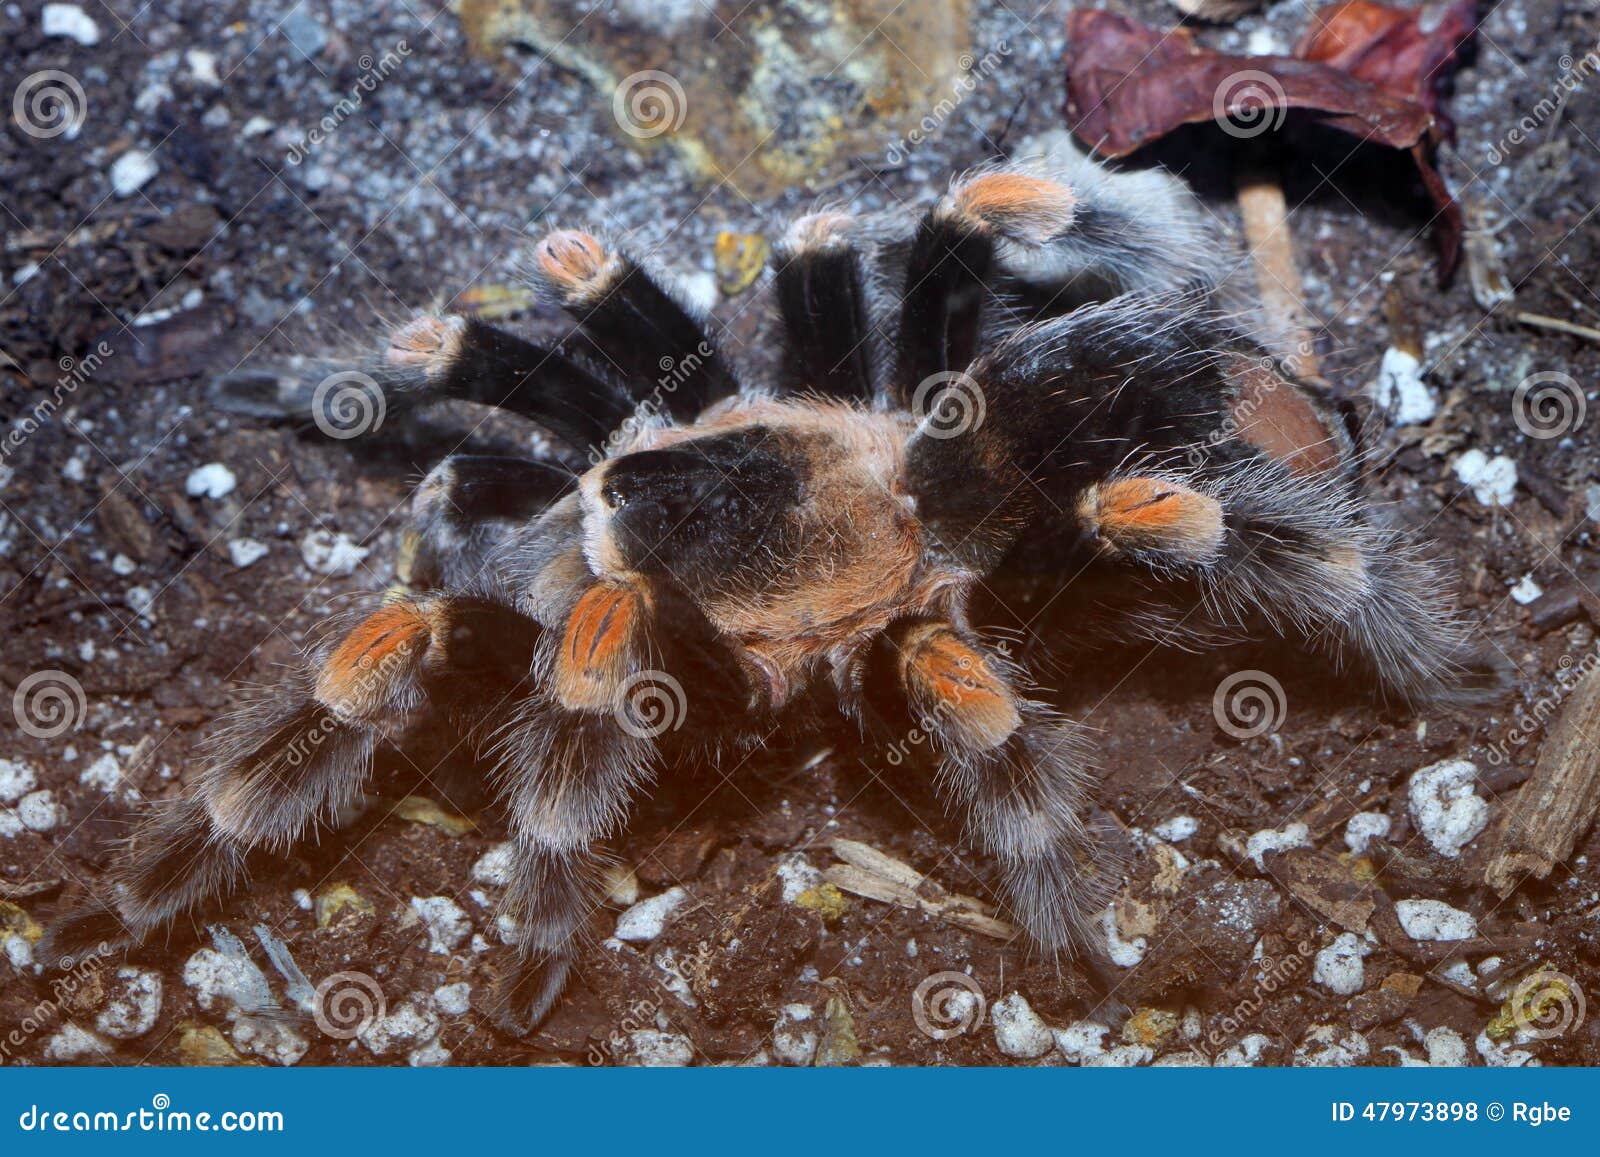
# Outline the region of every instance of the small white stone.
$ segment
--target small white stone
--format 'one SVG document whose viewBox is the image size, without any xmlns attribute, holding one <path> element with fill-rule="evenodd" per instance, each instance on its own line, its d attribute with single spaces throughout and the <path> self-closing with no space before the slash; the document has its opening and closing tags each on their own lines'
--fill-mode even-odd
<svg viewBox="0 0 1600 1157">
<path fill-rule="evenodd" d="M 1215 1062 L 1216 1067 L 1252 1067 L 1258 1064 L 1265 1049 L 1271 1046 L 1272 1040 L 1266 1035 L 1257 1033 L 1247 1035 L 1218 1055 Z"/>
<path fill-rule="evenodd" d="M 222 82 L 217 70 L 217 59 L 214 53 L 204 49 L 189 49 L 185 54 L 185 60 L 191 75 L 198 84 L 211 88 L 220 87 Z"/>
<path fill-rule="evenodd" d="M 0 808 L 0 838 L 11 839 L 21 834 L 26 829 L 17 813 L 9 808 Z"/>
<path fill-rule="evenodd" d="M 1182 842 L 1193 836 L 1198 829 L 1198 822 L 1192 815 L 1180 814 L 1158 824 L 1153 829 L 1156 836 L 1170 843 Z"/>
<path fill-rule="evenodd" d="M 1511 587 L 1509 593 L 1511 598 L 1520 605 L 1528 605 L 1542 597 L 1544 593 L 1543 589 L 1534 579 L 1531 573 L 1525 575 Z"/>
<path fill-rule="evenodd" d="M 689 898 L 687 891 L 681 887 L 673 887 L 655 896 L 635 904 L 620 915 L 614 935 L 619 940 L 630 942 L 647 942 L 659 937 L 672 916 Z"/>
<path fill-rule="evenodd" d="M 1379 812 L 1361 812 L 1352 816 L 1347 822 L 1344 837 L 1347 847 L 1354 853 L 1359 854 L 1365 851 L 1371 838 L 1386 838 L 1391 831 L 1392 821 L 1387 814 Z"/>
<path fill-rule="evenodd" d="M 1539 1063 L 1530 1051 L 1513 1047 L 1512 1041 L 1495 1042 L 1484 1032 L 1480 1032 L 1475 1039 L 1475 1048 L 1488 1067 L 1538 1067 Z"/>
<path fill-rule="evenodd" d="M 803 855 L 796 853 L 781 861 L 776 870 L 780 882 L 782 899 L 790 904 L 796 902 L 799 896 L 811 889 L 818 887 L 823 881 L 822 875 Z"/>
<path fill-rule="evenodd" d="M 496 887 L 503 887 L 509 882 L 512 865 L 512 847 L 509 841 L 497 845 L 488 851 L 475 862 L 470 870 L 472 879 L 483 884 Z"/>
<path fill-rule="evenodd" d="M 1106 936 L 1108 957 L 1117 967 L 1130 968 L 1140 963 L 1148 950 L 1148 938 L 1141 936 L 1136 936 L 1129 939 L 1124 939 L 1117 924 L 1115 906 L 1106 907 L 1101 916 L 1101 926 Z"/>
<path fill-rule="evenodd" d="M 1440 855 L 1452 859 L 1457 858 L 1462 848 L 1485 829 L 1489 816 L 1489 805 L 1475 792 L 1477 767 L 1469 760 L 1451 759 L 1428 766 L 1414 773 L 1409 783 L 1408 795 L 1413 823 Z"/>
<path fill-rule="evenodd" d="M 24 795 L 34 790 L 37 785 L 37 771 L 32 765 L 23 761 L 0 757 L 0 803 L 12 804 Z"/>
<path fill-rule="evenodd" d="M 1508 506 L 1512 503 L 1518 478 L 1516 463 L 1503 455 L 1491 458 L 1481 450 L 1474 448 L 1462 453 L 1454 462 L 1454 470 L 1461 483 L 1471 488 L 1477 501 L 1486 506 Z"/>
<path fill-rule="evenodd" d="M 185 485 L 186 493 L 192 497 L 205 497 L 211 499 L 220 499 L 233 492 L 237 484 L 237 477 L 228 467 L 220 463 L 210 463 L 194 470 L 188 475 Z"/>
<path fill-rule="evenodd" d="M 450 897 L 435 896 L 425 898 L 415 897 L 410 898 L 410 906 L 423 923 L 429 935 L 429 951 L 435 954 L 448 955 L 472 933 L 471 920 L 460 906 Z"/>
<path fill-rule="evenodd" d="M 120 765 L 114 754 L 107 752 L 86 767 L 79 775 L 79 782 L 85 786 L 93 787 L 107 793 L 115 791 L 122 783 L 122 774 Z"/>
<path fill-rule="evenodd" d="M 1363 941 L 1353 933 L 1345 932 L 1336 937 L 1332 944 L 1318 952 L 1315 959 L 1313 979 L 1337 995 L 1349 996 L 1361 991 L 1365 982 L 1363 959 L 1368 950 Z"/>
<path fill-rule="evenodd" d="M 149 618 L 157 594 L 145 586 L 133 586 L 124 591 L 123 600 L 127 607 L 143 618 Z"/>
<path fill-rule="evenodd" d="M 1412 939 L 1422 941 L 1452 941 L 1468 939 L 1477 935 L 1478 929 L 1474 917 L 1441 901 L 1428 899 L 1403 899 L 1395 902 L 1396 914 L 1406 934 Z"/>
<path fill-rule="evenodd" d="M 1264 870 L 1263 856 L 1269 852 L 1284 852 L 1291 849 L 1311 846 L 1309 829 L 1304 822 L 1295 821 L 1280 829 L 1264 829 L 1249 836 L 1245 846 L 1245 853 L 1258 870 Z"/>
<path fill-rule="evenodd" d="M 152 179 L 159 171 L 158 166 L 150 153 L 136 149 L 125 153 L 113 163 L 110 175 L 113 192 L 119 197 L 131 196 Z"/>
<path fill-rule="evenodd" d="M 286 1067 L 296 1065 L 309 1049 L 309 1043 L 301 1033 L 289 1024 L 280 1020 L 241 1016 L 234 1023 L 229 1037 L 241 1053 L 260 1057 L 274 1064 Z"/>
<path fill-rule="evenodd" d="M 19 972 L 31 966 L 34 962 L 32 944 L 23 936 L 17 933 L 10 933 L 4 937 L 3 950 L 8 962 Z"/>
<path fill-rule="evenodd" d="M 42 10 L 42 31 L 45 36 L 65 36 L 84 46 L 93 46 L 99 42 L 101 33 L 97 23 L 80 5 L 69 3 L 46 3 Z"/>
<path fill-rule="evenodd" d="M 110 564 L 112 571 L 120 577 L 129 577 L 137 571 L 139 564 L 124 554 L 118 553 L 112 559 Z"/>
<path fill-rule="evenodd" d="M 1388 415 L 1392 423 L 1397 426 L 1426 423 L 1436 415 L 1437 404 L 1432 391 L 1422 380 L 1422 365 L 1412 353 L 1391 346 L 1384 353 L 1377 380 L 1373 388 L 1373 395 L 1377 403 Z"/>
<path fill-rule="evenodd" d="M 1600 483 L 1592 483 L 1587 488 L 1585 497 L 1586 509 L 1586 514 L 1589 520 L 1600 523 Z"/>
<path fill-rule="evenodd" d="M 997 1046 L 1003 1055 L 1016 1058 L 1033 1059 L 1045 1055 L 1054 1046 L 1055 1040 L 1052 1030 L 1032 1009 L 1028 1002 L 1018 993 L 1014 992 L 995 1003 L 990 1010 Z"/>
<path fill-rule="evenodd" d="M 466 1015 L 470 1010 L 471 985 L 465 981 L 438 987 L 433 993 L 434 1005 L 439 1012 L 452 1016 Z"/>
<path fill-rule="evenodd" d="M 436 1038 L 441 1023 L 433 1012 L 422 1007 L 414 1000 L 406 1000 L 383 1017 L 374 1019 L 357 1033 L 357 1039 L 375 1055 L 382 1056 L 402 1048 L 409 1050 L 420 1048 Z"/>
<path fill-rule="evenodd" d="M 111 1047 L 106 1041 L 74 1024 L 67 1023 L 45 1044 L 44 1057 L 48 1060 L 64 1062 L 91 1056 L 97 1057 L 110 1055 Z"/>
<path fill-rule="evenodd" d="M 1293 1062 L 1296 1067 L 1353 1067 L 1370 1054 L 1370 1045 L 1363 1034 L 1351 1030 L 1341 1037 L 1333 1026 L 1317 1025 L 1310 1028 L 1304 1041 L 1296 1051 Z"/>
<path fill-rule="evenodd" d="M 63 465 L 61 473 L 64 478 L 71 482 L 80 483 L 85 482 L 87 475 L 87 465 L 85 459 L 75 455 Z"/>
<path fill-rule="evenodd" d="M 1080 1021 L 1054 1032 L 1057 1049 L 1066 1061 L 1073 1064 L 1085 1064 L 1105 1054 L 1103 1040 L 1109 1030 L 1105 1025 L 1091 1021 Z"/>
<path fill-rule="evenodd" d="M 657 1030 L 646 1029 L 633 1032 L 629 1037 L 630 1048 L 627 1064 L 644 1067 L 681 1067 L 691 1065 L 694 1055 L 692 1042 L 686 1037 Z"/>
<path fill-rule="evenodd" d="M 319 529 L 308 532 L 300 542 L 301 556 L 307 567 L 314 572 L 332 577 L 352 574 L 360 563 L 371 553 L 370 549 L 360 546 L 344 533 L 335 534 Z"/>
<path fill-rule="evenodd" d="M 413 1067 L 439 1067 L 448 1064 L 453 1054 L 435 1039 L 421 1048 L 411 1051 L 408 1055 L 408 1066 Z"/>
<path fill-rule="evenodd" d="M 274 1002 L 264 974 L 248 957 L 209 948 L 201 948 L 185 962 L 182 978 L 185 984 L 194 990 L 196 1003 L 203 1009 L 210 1010 L 221 1001 L 247 1011 L 269 1008 Z"/>
<path fill-rule="evenodd" d="M 118 968 L 110 1002 L 97 1016 L 95 1028 L 101 1033 L 118 1040 L 134 1040 L 153 1030 L 160 1015 L 163 1002 L 163 981 L 157 972 L 125 966 Z"/>
<path fill-rule="evenodd" d="M 252 538 L 237 538 L 229 541 L 227 547 L 230 559 L 234 566 L 241 569 L 247 568 L 267 555 L 270 549 L 268 545 Z"/>
<path fill-rule="evenodd" d="M 16 813 L 22 824 L 31 831 L 42 833 L 55 829 L 65 817 L 65 810 L 55 800 L 53 793 L 49 790 L 40 790 L 24 796 L 17 804 Z"/>
<path fill-rule="evenodd" d="M 799 1003 L 784 1006 L 773 1028 L 773 1053 L 782 1064 L 799 1067 L 809 1066 L 814 1059 L 818 1041 L 818 1035 L 812 1026 L 816 1014 L 810 1006 Z"/>
</svg>

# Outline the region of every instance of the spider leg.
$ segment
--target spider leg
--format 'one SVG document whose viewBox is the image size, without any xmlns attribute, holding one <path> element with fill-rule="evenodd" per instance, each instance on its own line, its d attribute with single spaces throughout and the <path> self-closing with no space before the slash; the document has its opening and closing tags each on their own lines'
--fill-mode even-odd
<svg viewBox="0 0 1600 1157">
<path fill-rule="evenodd" d="M 422 314 L 391 333 L 377 376 L 387 395 L 407 405 L 446 397 L 495 406 L 537 422 L 571 448 L 594 451 L 634 412 L 637 398 L 620 383 L 564 354 L 472 319 Z"/>
<path fill-rule="evenodd" d="M 771 258 L 785 349 L 784 373 L 794 388 L 870 403 L 875 393 L 872 365 L 875 339 L 870 326 L 868 270 L 847 232 L 852 219 L 840 212 L 820 211 L 795 220 Z"/>
<path fill-rule="evenodd" d="M 134 830 L 116 873 L 112 899 L 68 915 L 51 933 L 55 953 L 81 952 L 88 941 L 139 942 L 186 911 L 237 887 L 246 877 L 246 856 L 256 848 L 283 855 L 319 824 L 329 822 L 359 799 L 383 725 L 427 703 L 438 706 L 464 734 L 484 725 L 525 679 L 538 628 L 528 620 L 500 605 L 462 596 L 393 601 L 359 622 L 272 695 L 238 713 L 216 741 L 216 756 L 188 798 L 157 806 Z"/>
<path fill-rule="evenodd" d="M 613 366 L 641 401 L 680 420 L 691 419 L 711 403 L 734 394 L 738 387 L 730 367 L 707 335 L 703 322 L 643 265 L 625 253 L 611 249 L 588 233 L 562 229 L 546 236 L 535 246 L 535 274 L 579 323 L 597 354 Z"/>
<path fill-rule="evenodd" d="M 964 372 L 980 351 L 985 311 L 993 302 L 997 242 L 1003 238 L 1027 247 L 1046 244 L 1072 226 L 1078 205 L 1070 187 L 1019 171 L 996 170 L 961 179 L 924 215 L 917 227 L 907 259 L 905 285 L 897 337 L 897 383 L 904 403 L 912 402 L 918 386 L 936 375 Z"/>
<path fill-rule="evenodd" d="M 513 867 L 502 910 L 517 926 L 515 949 L 495 988 L 491 1016 L 503 1029 L 519 1036 L 539 1023 L 562 992 L 589 918 L 603 903 L 601 843 L 624 825 L 634 795 L 653 781 L 658 767 L 723 729 L 723 720 L 760 706 L 746 669 L 690 603 L 659 587 L 600 580 L 583 589 L 568 611 L 565 630 L 548 635 L 537 660 L 539 691 L 525 699 L 499 742 L 500 769 L 497 776 L 510 820 Z"/>
<path fill-rule="evenodd" d="M 458 454 L 443 459 L 428 474 L 412 495 L 411 512 L 404 539 L 406 564 L 400 577 L 414 587 L 451 590 L 480 589 L 489 578 L 490 558 L 570 490 L 576 481 L 570 472 L 553 464 L 512 457 Z"/>
<path fill-rule="evenodd" d="M 1008 905 L 1035 943 L 1053 954 L 1091 948 L 1098 942 L 1093 918 L 1104 906 L 1118 875 L 1080 813 L 1089 801 L 1090 778 L 1086 766 L 1086 744 L 1078 727 L 1022 692 L 1023 673 L 1004 657 L 985 650 L 965 632 L 948 622 L 921 619 L 898 622 L 872 645 L 859 672 L 859 701 L 845 704 L 879 727 L 915 728 L 927 738 L 936 762 L 935 790 L 962 815 L 969 835 L 1000 864 Z"/>
</svg>

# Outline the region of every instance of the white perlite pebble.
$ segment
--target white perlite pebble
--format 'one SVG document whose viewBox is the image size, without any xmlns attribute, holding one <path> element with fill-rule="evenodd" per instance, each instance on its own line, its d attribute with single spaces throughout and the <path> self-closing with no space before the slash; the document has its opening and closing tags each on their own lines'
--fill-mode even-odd
<svg viewBox="0 0 1600 1157">
<path fill-rule="evenodd" d="M 1375 401 L 1385 412 L 1393 425 L 1400 426 L 1429 422 L 1436 414 L 1437 404 L 1432 392 L 1422 379 L 1422 365 L 1413 354 L 1391 346 L 1384 353 L 1378 376 L 1372 390 Z"/>
<path fill-rule="evenodd" d="M 1544 593 L 1543 589 L 1534 579 L 1531 573 L 1523 576 L 1520 580 L 1510 587 L 1509 593 L 1511 598 L 1520 605 L 1526 606 L 1542 597 Z"/>
<path fill-rule="evenodd" d="M 86 786 L 94 787 L 108 793 L 115 791 L 122 782 L 122 774 L 119 762 L 113 754 L 106 753 L 85 768 L 79 775 L 79 782 Z"/>
<path fill-rule="evenodd" d="M 1424 1047 L 1426 1051 L 1429 1065 L 1436 1067 L 1466 1067 L 1469 1063 L 1469 1054 L 1464 1039 L 1454 1030 L 1444 1027 L 1439 1027 L 1428 1032 L 1424 1039 Z"/>
<path fill-rule="evenodd" d="M 1488 823 L 1489 806 L 1475 791 L 1477 768 L 1471 761 L 1452 758 L 1416 771 L 1409 782 L 1409 802 L 1413 823 L 1440 855 L 1454 859 L 1459 855 L 1460 849 L 1482 832 Z"/>
<path fill-rule="evenodd" d="M 804 856 L 797 853 L 780 862 L 776 870 L 781 886 L 782 899 L 786 902 L 793 903 L 805 892 L 820 885 L 823 881 L 822 875 Z"/>
<path fill-rule="evenodd" d="M 96 1057 L 109 1055 L 111 1047 L 106 1041 L 74 1024 L 67 1023 L 45 1044 L 44 1057 L 48 1060 L 64 1062 L 92 1056 Z"/>
<path fill-rule="evenodd" d="M 1056 1047 L 1064 1059 L 1069 1063 L 1082 1065 L 1104 1055 L 1106 1051 L 1102 1040 L 1109 1030 L 1105 1025 L 1091 1021 L 1080 1021 L 1054 1032 Z"/>
<path fill-rule="evenodd" d="M 113 192 L 117 197 L 129 197 L 152 179 L 159 170 L 154 158 L 146 152 L 135 149 L 123 154 L 112 165 L 110 175 Z"/>
<path fill-rule="evenodd" d="M 359 546 L 345 533 L 336 534 L 320 529 L 306 533 L 299 545 L 302 558 L 308 568 L 314 572 L 332 577 L 348 575 L 354 572 L 357 567 L 371 552 L 369 548 Z"/>
<path fill-rule="evenodd" d="M 93 46 L 100 41 L 100 30 L 96 21 L 79 5 L 68 3 L 47 3 L 43 6 L 41 26 L 43 34 L 48 37 L 61 36 L 67 37 L 84 46 Z"/>
<path fill-rule="evenodd" d="M 1014 992 L 992 1005 L 991 1014 L 997 1047 L 1003 1055 L 1014 1058 L 1033 1059 L 1045 1055 L 1055 1044 L 1054 1033 L 1019 993 Z"/>
<path fill-rule="evenodd" d="M 57 827 L 66 816 L 65 809 L 55 801 L 53 793 L 48 790 L 40 790 L 24 796 L 17 804 L 16 814 L 21 823 L 29 830 L 41 833 L 50 831 Z"/>
<path fill-rule="evenodd" d="M 234 566 L 241 569 L 247 568 L 270 553 L 268 545 L 252 538 L 239 538 L 228 541 L 227 547 L 230 559 Z"/>
<path fill-rule="evenodd" d="M 1258 1033 L 1247 1035 L 1218 1055 L 1215 1061 L 1216 1067 L 1252 1067 L 1258 1064 L 1265 1049 L 1272 1045 L 1271 1037 Z"/>
<path fill-rule="evenodd" d="M 269 1008 L 274 1002 L 265 977 L 260 970 L 248 957 L 219 951 L 211 948 L 201 948 L 185 962 L 182 978 L 185 984 L 194 990 L 196 1001 L 202 1009 L 212 1010 L 221 1000 L 247 1011 Z"/>
<path fill-rule="evenodd" d="M 470 1008 L 471 985 L 465 981 L 438 987 L 433 994 L 434 1005 L 439 1012 L 452 1016 L 461 1016 L 467 1014 Z"/>
<path fill-rule="evenodd" d="M 214 53 L 203 49 L 190 49 L 185 54 L 185 61 L 191 75 L 198 84 L 211 88 L 220 87 L 222 82 L 217 70 L 217 59 Z"/>
<path fill-rule="evenodd" d="M 375 1055 L 382 1056 L 398 1049 L 421 1048 L 437 1036 L 441 1024 L 433 1012 L 422 1007 L 414 1000 L 406 1000 L 387 1015 L 373 1020 L 357 1033 L 357 1039 Z"/>
<path fill-rule="evenodd" d="M 412 897 L 409 902 L 412 909 L 423 923 L 429 935 L 429 951 L 435 954 L 448 955 L 472 933 L 472 925 L 470 919 L 461 907 L 450 897 L 436 896 L 426 898 Z"/>
<path fill-rule="evenodd" d="M 1332 944 L 1318 952 L 1315 959 L 1313 975 L 1315 981 L 1338 995 L 1349 996 L 1361 991 L 1365 982 L 1363 959 L 1368 949 L 1363 941 L 1353 933 L 1345 932 L 1338 936 Z"/>
<path fill-rule="evenodd" d="M 413 1067 L 438 1067 L 448 1064 L 452 1056 L 450 1050 L 446 1049 L 437 1041 L 432 1041 L 423 1047 L 412 1051 L 408 1055 L 408 1066 Z"/>
<path fill-rule="evenodd" d="M 1164 821 L 1153 828 L 1154 834 L 1161 839 L 1173 843 L 1181 842 L 1193 836 L 1198 829 L 1198 821 L 1192 816 L 1181 814 Z"/>
<path fill-rule="evenodd" d="M 1119 967 L 1130 968 L 1140 963 L 1148 950 L 1148 941 L 1146 937 L 1140 936 L 1124 939 L 1117 925 L 1115 905 L 1107 907 L 1101 916 L 1101 925 L 1106 938 L 1108 956 L 1112 963 Z"/>
<path fill-rule="evenodd" d="M 97 1017 L 95 1027 L 103 1035 L 120 1040 L 134 1040 L 150 1032 L 159 1017 L 163 1002 L 163 984 L 160 975 L 152 971 L 125 966 L 118 969 L 110 1001 Z"/>
<path fill-rule="evenodd" d="M 628 1064 L 643 1067 L 681 1067 L 691 1065 L 694 1055 L 692 1042 L 686 1037 L 657 1030 L 639 1030 L 630 1034 Z"/>
<path fill-rule="evenodd" d="M 1396 914 L 1403 929 L 1410 938 L 1421 941 L 1454 941 L 1468 939 L 1477 935 L 1478 930 L 1474 916 L 1440 901 L 1428 899 L 1404 899 L 1395 902 Z"/>
<path fill-rule="evenodd" d="M 1280 829 L 1264 829 L 1249 836 L 1245 845 L 1245 853 L 1258 870 L 1264 870 L 1263 856 L 1269 852 L 1284 852 L 1291 849 L 1311 846 L 1309 829 L 1305 823 L 1296 821 Z"/>
<path fill-rule="evenodd" d="M 286 1067 L 296 1065 L 309 1049 L 309 1043 L 303 1035 L 286 1022 L 245 1016 L 235 1022 L 230 1033 L 231 1040 L 241 1053 L 257 1056 L 274 1064 Z"/>
<path fill-rule="evenodd" d="M 0 808 L 0 838 L 11 839 L 21 834 L 26 829 L 16 812 L 8 808 Z"/>
<path fill-rule="evenodd" d="M 1585 499 L 1587 516 L 1589 520 L 1600 523 L 1600 482 L 1589 486 L 1586 491 Z"/>
<path fill-rule="evenodd" d="M 32 945 L 23 935 L 12 933 L 5 936 L 0 945 L 8 962 L 19 972 L 31 966 L 34 963 Z"/>
<path fill-rule="evenodd" d="M 774 1054 L 782 1064 L 799 1067 L 809 1066 L 814 1059 L 818 1041 L 818 1033 L 811 1027 L 815 1017 L 814 1010 L 808 1005 L 796 1003 L 784 1006 L 774 1026 L 772 1038 Z"/>
<path fill-rule="evenodd" d="M 512 850 L 509 841 L 493 847 L 476 861 L 470 870 L 471 878 L 482 884 L 497 887 L 503 887 L 508 883 L 512 866 Z"/>
<path fill-rule="evenodd" d="M 655 896 L 635 904 L 620 915 L 614 935 L 619 940 L 630 942 L 648 942 L 661 935 L 672 916 L 689 898 L 686 890 L 681 887 L 673 887 Z"/>
<path fill-rule="evenodd" d="M 1541 1064 L 1535 1059 L 1530 1051 L 1513 1047 L 1512 1041 L 1496 1042 L 1489 1038 L 1486 1032 L 1480 1032 L 1475 1039 L 1475 1047 L 1487 1067 L 1537 1067 Z"/>
<path fill-rule="evenodd" d="M 25 762 L 11 759 L 0 759 L 0 803 L 13 804 L 24 795 L 34 790 L 37 785 L 37 771 L 33 766 Z"/>
<path fill-rule="evenodd" d="M 1486 506 L 1508 506 L 1512 503 L 1518 478 L 1516 463 L 1503 455 L 1490 458 L 1481 450 L 1474 448 L 1463 453 L 1455 461 L 1454 470 L 1461 483 L 1471 488 L 1477 501 Z"/>
<path fill-rule="evenodd" d="M 1379 812 L 1362 812 L 1354 815 L 1347 821 L 1344 837 L 1347 847 L 1354 853 L 1360 854 L 1365 851 L 1370 839 L 1387 837 L 1392 827 L 1392 821 L 1387 814 Z"/>
<path fill-rule="evenodd" d="M 185 485 L 186 493 L 192 497 L 203 497 L 211 499 L 220 499 L 233 492 L 237 484 L 237 477 L 228 467 L 220 463 L 210 463 L 194 470 L 188 475 Z"/>
<path fill-rule="evenodd" d="M 1364 1035 L 1353 1030 L 1339 1037 L 1334 1026 L 1318 1025 L 1310 1028 L 1303 1043 L 1296 1051 L 1293 1060 L 1294 1067 L 1352 1067 L 1370 1054 L 1370 1045 Z"/>
</svg>

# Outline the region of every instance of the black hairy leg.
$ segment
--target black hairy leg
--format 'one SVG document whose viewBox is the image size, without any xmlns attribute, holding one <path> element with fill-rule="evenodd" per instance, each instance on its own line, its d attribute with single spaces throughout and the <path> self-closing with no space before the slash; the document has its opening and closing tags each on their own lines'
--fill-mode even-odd
<svg viewBox="0 0 1600 1157">
<path fill-rule="evenodd" d="M 611 249 L 589 233 L 562 229 L 540 240 L 534 251 L 534 274 L 579 323 L 591 349 L 628 383 L 636 398 L 677 419 L 691 419 L 711 403 L 732 395 L 738 388 L 730 367 L 705 332 L 704 322 L 642 264 L 623 252 Z"/>
<path fill-rule="evenodd" d="M 819 211 L 796 220 L 773 253 L 774 289 L 783 323 L 782 331 L 785 348 L 784 375 L 791 390 L 806 390 L 868 403 L 875 397 L 873 365 L 876 342 L 871 327 L 869 269 L 850 237 L 851 217 L 837 211 Z"/>
<path fill-rule="evenodd" d="M 435 708 L 464 735 L 480 741 L 498 712 L 508 710 L 523 683 L 539 630 L 533 623 L 503 606 L 469 597 L 437 597 L 394 601 L 358 622 L 335 643 L 322 648 L 290 681 L 237 713 L 211 744 L 213 756 L 194 791 L 184 800 L 159 805 L 134 829 L 114 876 L 112 894 L 63 919 L 53 931 L 52 952 L 78 955 L 92 942 L 139 943 L 181 915 L 234 889 L 244 880 L 247 855 L 257 850 L 283 856 L 320 825 L 330 825 L 358 800 L 371 769 L 374 748 L 389 726 L 425 705 Z"/>
</svg>

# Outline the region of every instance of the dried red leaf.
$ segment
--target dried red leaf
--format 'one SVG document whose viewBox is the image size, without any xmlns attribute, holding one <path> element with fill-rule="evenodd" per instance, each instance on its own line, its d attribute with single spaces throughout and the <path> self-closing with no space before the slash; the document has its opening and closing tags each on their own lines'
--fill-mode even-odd
<svg viewBox="0 0 1600 1157">
<path fill-rule="evenodd" d="M 1196 43 L 1186 29 L 1156 30 L 1128 17 L 1097 9 L 1077 9 L 1067 15 L 1067 113 L 1074 132 L 1104 155 L 1125 156 L 1187 124 L 1215 122 L 1236 138 L 1257 137 L 1281 126 L 1291 108 L 1358 139 L 1410 151 L 1437 209 L 1442 278 L 1448 279 L 1459 258 L 1463 216 L 1430 159 L 1443 119 L 1437 116 L 1438 86 L 1476 26 L 1475 0 L 1458 0 L 1414 11 L 1394 9 L 1370 0 L 1346 0 L 1320 11 L 1294 56 L 1239 56 L 1215 52 Z"/>
<path fill-rule="evenodd" d="M 1420 104 L 1447 126 L 1439 101 L 1441 84 L 1453 68 L 1461 49 L 1477 28 L 1477 0 L 1456 0 L 1403 10 L 1369 0 L 1344 0 L 1317 11 L 1312 24 L 1295 48 L 1296 57 L 1321 62 Z"/>
</svg>

